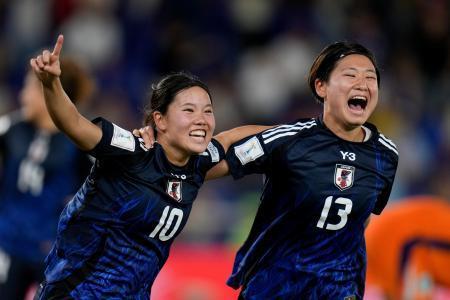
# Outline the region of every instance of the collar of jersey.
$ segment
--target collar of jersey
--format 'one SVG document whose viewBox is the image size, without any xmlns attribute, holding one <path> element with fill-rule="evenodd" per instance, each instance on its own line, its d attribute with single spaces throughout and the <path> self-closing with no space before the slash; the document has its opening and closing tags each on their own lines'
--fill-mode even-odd
<svg viewBox="0 0 450 300">
<path fill-rule="evenodd" d="M 352 141 L 348 141 L 341 138 L 334 134 L 326 125 L 323 121 L 323 115 L 322 113 L 319 117 L 315 118 L 318 125 L 319 126 L 325 130 L 338 139 L 350 143 L 359 144 L 363 144 L 371 142 L 376 137 L 378 136 L 378 131 L 375 125 L 372 124 L 368 122 L 364 123 L 363 126 L 367 127 L 371 132 L 371 137 L 368 139 L 362 142 Z"/>
</svg>

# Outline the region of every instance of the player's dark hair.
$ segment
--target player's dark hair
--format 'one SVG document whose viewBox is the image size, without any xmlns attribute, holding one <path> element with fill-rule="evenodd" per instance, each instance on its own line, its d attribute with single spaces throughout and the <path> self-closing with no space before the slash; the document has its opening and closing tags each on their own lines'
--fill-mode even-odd
<svg viewBox="0 0 450 300">
<path fill-rule="evenodd" d="M 318 78 L 320 81 L 327 82 L 331 73 L 339 60 L 349 55 L 354 54 L 363 55 L 367 57 L 372 63 L 374 65 L 377 77 L 377 83 L 380 87 L 380 74 L 376 62 L 375 57 L 372 52 L 363 46 L 357 43 L 343 42 L 336 42 L 323 49 L 316 58 L 311 67 L 308 79 L 309 86 L 314 96 L 319 102 L 323 103 L 324 99 L 317 94 L 315 87 L 315 82 Z"/>
<path fill-rule="evenodd" d="M 63 87 L 66 93 L 74 104 L 79 104 L 89 100 L 93 92 L 94 88 L 94 83 L 90 74 L 77 63 L 73 59 L 66 57 L 62 57 L 60 60 L 61 71 L 60 80 Z"/>
<path fill-rule="evenodd" d="M 152 84 L 152 91 L 150 101 L 145 110 L 144 126 L 151 125 L 155 130 L 156 128 L 153 116 L 153 112 L 158 111 L 164 115 L 167 111 L 168 107 L 173 101 L 176 95 L 180 92 L 186 89 L 197 86 L 205 90 L 212 101 L 210 91 L 206 84 L 202 82 L 199 78 L 187 72 L 180 72 L 172 73 L 164 77 L 156 84 Z"/>
</svg>

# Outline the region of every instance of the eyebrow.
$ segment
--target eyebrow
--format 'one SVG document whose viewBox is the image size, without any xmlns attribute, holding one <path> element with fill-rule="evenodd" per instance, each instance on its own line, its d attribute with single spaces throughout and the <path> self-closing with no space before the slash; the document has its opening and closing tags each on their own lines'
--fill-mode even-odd
<svg viewBox="0 0 450 300">
<path fill-rule="evenodd" d="M 344 68 L 343 71 L 350 70 L 354 71 L 358 71 L 358 69 L 354 67 L 346 67 L 348 68 Z M 363 71 L 373 73 L 376 75 L 376 71 L 373 69 L 366 69 Z"/>
<path fill-rule="evenodd" d="M 186 106 L 191 106 L 196 107 L 197 105 L 193 103 L 189 102 L 187 102 L 182 104 L 181 103 L 181 107 Z M 204 106 L 206 107 L 212 107 L 212 105 L 213 104 L 209 103 Z"/>
</svg>

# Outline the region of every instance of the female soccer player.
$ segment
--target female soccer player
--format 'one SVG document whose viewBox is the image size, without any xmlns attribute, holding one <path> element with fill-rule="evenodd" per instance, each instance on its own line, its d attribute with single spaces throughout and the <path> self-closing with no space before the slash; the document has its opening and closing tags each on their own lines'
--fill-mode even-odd
<svg viewBox="0 0 450 300">
<path fill-rule="evenodd" d="M 69 139 L 56 128 L 46 108 L 41 84 L 33 71 L 28 70 L 19 98 L 21 105 L 21 110 L 0 117 L 0 278 L 0 299 L 24 299 L 28 287 L 43 280 L 44 265 L 43 261 L 55 239 L 57 221 L 64 206 L 73 195 L 88 173 L 92 164 L 85 153 L 78 150 Z M 61 64 L 65 71 L 61 78 L 62 83 L 70 97 L 77 105 L 90 98 L 93 84 L 87 73 L 73 60 L 66 58 L 61 60 Z"/>
<path fill-rule="evenodd" d="M 165 77 L 154 87 L 148 119 L 157 131 L 157 143 L 153 149 L 147 150 L 133 134 L 102 118 L 90 122 L 79 113 L 63 90 L 59 77 L 61 73 L 59 58 L 63 43 L 63 37 L 59 36 L 52 54 L 47 50 L 29 62 L 42 83 L 47 107 L 54 122 L 79 148 L 92 154 L 97 160 L 93 169 L 82 187 L 65 208 L 59 221 L 57 240 L 47 259 L 46 279 L 37 295 L 36 299 L 149 299 L 151 285 L 166 260 L 173 240 L 185 225 L 194 200 L 208 170 L 223 158 L 227 145 L 257 131 L 252 127 L 245 127 L 222 134 L 217 140 L 211 140 L 215 124 L 210 94 L 207 86 L 197 79 L 185 73 L 177 73 Z"/>
<path fill-rule="evenodd" d="M 309 85 L 315 98 L 323 104 L 323 115 L 317 118 L 303 119 L 287 125 L 278 126 L 245 139 L 233 145 L 227 153 L 226 161 L 233 177 L 238 178 L 251 173 L 264 173 L 266 178 L 260 206 L 249 236 L 237 254 L 232 274 L 228 281 L 229 285 L 235 288 L 242 287 L 240 299 L 363 299 L 366 259 L 364 229 L 371 213 L 380 214 L 388 201 L 398 162 L 398 152 L 394 143 L 379 132 L 375 126 L 367 122 L 377 104 L 380 76 L 373 54 L 366 48 L 358 44 L 339 42 L 328 46 L 316 57 L 309 74 Z M 211 174 L 216 177 L 224 174 L 223 173 Z"/>
</svg>

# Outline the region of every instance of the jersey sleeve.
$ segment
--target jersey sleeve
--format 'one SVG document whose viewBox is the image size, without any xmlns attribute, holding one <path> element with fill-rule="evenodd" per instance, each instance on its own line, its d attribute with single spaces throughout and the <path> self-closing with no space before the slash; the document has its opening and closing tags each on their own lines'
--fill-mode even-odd
<svg viewBox="0 0 450 300">
<path fill-rule="evenodd" d="M 222 146 L 217 140 L 213 139 L 212 139 L 210 143 L 208 145 L 206 151 L 200 154 L 199 165 L 199 166 L 202 171 L 205 175 L 207 171 L 216 165 L 220 161 L 225 158 L 225 152 Z"/>
<path fill-rule="evenodd" d="M 381 214 L 389 199 L 394 181 L 397 168 L 398 164 L 398 155 L 393 153 L 388 153 L 389 158 L 384 169 L 385 179 L 386 183 L 375 204 L 375 208 L 371 212 L 377 215 Z"/>
<path fill-rule="evenodd" d="M 226 159 L 230 172 L 234 179 L 237 179 L 249 174 L 258 173 L 258 174 L 267 173 L 272 168 L 274 160 L 279 164 L 283 163 L 280 155 L 278 155 L 281 150 L 292 137 L 298 133 L 298 128 L 294 127 L 296 125 L 281 125 L 274 128 L 264 131 L 260 133 L 243 139 L 232 145 L 227 152 Z"/>
<path fill-rule="evenodd" d="M 99 125 L 102 131 L 102 137 L 98 144 L 90 151 L 87 153 L 98 159 L 105 159 L 117 157 L 131 157 L 136 156 L 136 154 L 148 151 L 143 145 L 142 139 L 137 138 L 130 132 L 103 118 L 99 117 L 91 121 L 95 124 Z"/>
</svg>

